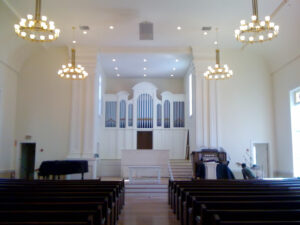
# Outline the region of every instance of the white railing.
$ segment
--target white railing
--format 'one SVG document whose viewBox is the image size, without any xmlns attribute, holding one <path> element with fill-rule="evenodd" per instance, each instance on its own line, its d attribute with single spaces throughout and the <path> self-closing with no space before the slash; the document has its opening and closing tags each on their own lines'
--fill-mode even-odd
<svg viewBox="0 0 300 225">
<path fill-rule="evenodd" d="M 168 164 L 168 168 L 171 181 L 172 180 L 174 180 L 173 174 L 170 162 L 169 160 Z"/>
</svg>

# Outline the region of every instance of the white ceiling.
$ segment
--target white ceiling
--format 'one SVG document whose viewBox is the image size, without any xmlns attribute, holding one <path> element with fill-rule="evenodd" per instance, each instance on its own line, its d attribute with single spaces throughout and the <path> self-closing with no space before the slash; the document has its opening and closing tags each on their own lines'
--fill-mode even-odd
<svg viewBox="0 0 300 225">
<path fill-rule="evenodd" d="M 170 54 L 164 53 L 106 53 L 104 54 L 100 54 L 99 61 L 100 59 L 104 71 L 107 76 L 116 77 L 118 73 L 122 77 L 144 77 L 144 73 L 148 77 L 170 77 L 171 75 L 175 78 L 177 77 L 181 77 L 185 74 L 188 67 L 191 59 L 190 54 L 184 54 L 174 53 Z M 111 60 L 115 58 L 115 62 Z M 115 69 L 117 66 L 118 70 Z M 146 62 L 143 60 L 146 59 Z"/>
<path fill-rule="evenodd" d="M 161 53 L 137 52 L 127 53 L 119 52 L 101 54 L 105 71 L 112 76 L 116 75 L 111 59 L 116 57 L 120 74 L 126 76 L 142 76 L 144 71 L 142 69 L 144 65 L 143 58 L 147 58 L 147 64 L 149 68 L 148 74 L 153 76 L 170 75 L 173 67 L 177 67 L 176 76 L 182 76 L 188 66 L 190 57 L 187 53 L 181 54 L 168 51 L 169 48 L 186 48 L 190 46 L 209 50 L 214 48 L 215 33 L 214 28 L 219 27 L 219 40 L 221 48 L 232 48 L 239 49 L 243 46 L 234 39 L 234 31 L 238 26 L 241 19 L 249 20 L 252 12 L 252 4 L 250 0 L 140 0 L 42 0 L 42 13 L 55 22 L 57 27 L 62 30 L 61 36 L 53 45 L 70 45 L 72 40 L 72 26 L 87 25 L 91 28 L 86 36 L 77 30 L 76 37 L 78 45 L 91 47 L 100 49 L 104 47 L 113 49 L 125 47 L 130 48 L 161 48 Z M 290 0 L 273 18 L 274 22 L 280 25 L 280 34 L 273 42 L 247 47 L 244 51 L 253 51 L 263 55 L 268 61 L 272 70 L 299 54 L 300 29 L 298 23 L 300 19 L 300 0 Z M 29 13 L 33 14 L 35 0 L 4 0 L 22 17 Z M 138 23 L 148 21 L 154 23 L 154 41 L 139 41 Z M 259 0 L 259 16 L 271 15 L 282 1 L 278 0 Z M 203 36 L 202 26 L 212 26 L 213 30 L 207 36 Z M 176 57 L 182 59 L 179 64 L 175 62 Z M 114 26 L 114 30 L 109 29 L 110 24 Z M 182 30 L 178 31 L 176 26 L 181 26 Z"/>
</svg>

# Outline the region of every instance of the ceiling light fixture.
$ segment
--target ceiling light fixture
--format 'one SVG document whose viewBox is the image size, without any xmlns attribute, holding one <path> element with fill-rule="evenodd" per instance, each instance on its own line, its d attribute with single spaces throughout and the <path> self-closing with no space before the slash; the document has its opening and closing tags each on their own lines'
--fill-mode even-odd
<svg viewBox="0 0 300 225">
<path fill-rule="evenodd" d="M 240 20 L 240 28 L 235 30 L 235 38 L 239 41 L 243 43 L 257 43 L 266 41 L 271 40 L 278 35 L 279 31 L 279 26 L 274 24 L 276 23 L 270 21 L 270 16 L 266 16 L 264 20 L 259 20 L 258 15 L 258 7 L 257 0 L 252 0 L 253 16 L 252 14 L 251 19 L 252 21 L 248 23 L 244 20 Z"/>
<path fill-rule="evenodd" d="M 110 27 L 109 25 L 109 29 L 113 30 L 114 28 L 115 27 L 111 25 Z"/>
<path fill-rule="evenodd" d="M 147 62 L 147 59 L 143 59 L 144 62 Z"/>
<path fill-rule="evenodd" d="M 66 65 L 62 65 L 62 70 L 61 68 L 58 72 L 59 77 L 69 79 L 76 80 L 80 79 L 84 79 L 89 75 L 81 65 L 76 65 L 75 62 L 75 54 L 76 52 L 74 48 L 72 48 L 72 54 L 71 63 L 69 63 Z"/>
<path fill-rule="evenodd" d="M 211 66 L 209 66 L 207 71 L 204 74 L 205 79 L 211 80 L 228 79 L 232 77 L 233 75 L 233 71 L 229 69 L 228 65 L 226 64 L 223 66 L 221 66 L 220 61 L 220 51 L 217 45 L 216 54 L 216 63 L 214 67 L 214 68 Z M 218 39 L 218 30 L 216 27 L 216 39 Z"/>
<path fill-rule="evenodd" d="M 177 30 L 181 30 L 182 29 L 180 25 L 179 27 L 178 25 Z"/>
<path fill-rule="evenodd" d="M 206 32 L 202 33 L 206 36 L 208 33 Z"/>
<path fill-rule="evenodd" d="M 179 60 L 177 59 L 174 61 L 179 62 Z"/>
<path fill-rule="evenodd" d="M 145 68 L 144 66 L 143 70 L 147 70 L 146 66 Z"/>
<path fill-rule="evenodd" d="M 118 70 L 118 67 L 113 68 L 116 70 Z"/>
<path fill-rule="evenodd" d="M 169 75 L 172 77 L 174 77 L 174 74 Z"/>
<path fill-rule="evenodd" d="M 81 65 L 76 65 L 75 61 L 76 53 L 75 47 L 74 46 L 71 50 L 71 62 L 66 65 L 62 65 L 62 67 L 59 71 L 58 69 L 58 76 L 62 78 L 74 80 L 80 80 L 84 79 L 89 75 Z M 75 27 L 72 27 L 73 31 L 73 39 L 75 36 Z"/>
<path fill-rule="evenodd" d="M 83 34 L 87 34 L 87 31 L 83 31 Z"/>
<path fill-rule="evenodd" d="M 114 62 L 116 62 L 116 59 L 114 58 L 111 60 Z"/>
<path fill-rule="evenodd" d="M 29 14 L 27 15 L 27 19 L 23 18 L 22 17 L 19 23 L 20 24 L 15 24 L 14 26 L 16 34 L 23 39 L 38 42 L 48 42 L 56 40 L 59 37 L 60 31 L 59 29 L 56 29 L 53 21 L 47 21 L 47 17 L 45 16 L 41 16 L 41 0 L 36 0 L 35 16 Z"/>
<path fill-rule="evenodd" d="M 176 69 L 174 66 L 173 68 L 172 68 L 174 72 Z"/>
<path fill-rule="evenodd" d="M 144 77 L 148 76 L 146 75 L 148 74 L 144 74 Z"/>
<path fill-rule="evenodd" d="M 120 77 L 120 74 L 117 74 L 117 77 Z"/>
</svg>

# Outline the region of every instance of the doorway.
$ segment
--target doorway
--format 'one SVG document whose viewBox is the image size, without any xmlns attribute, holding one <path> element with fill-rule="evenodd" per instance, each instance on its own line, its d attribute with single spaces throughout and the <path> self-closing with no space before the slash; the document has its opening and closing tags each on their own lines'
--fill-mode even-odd
<svg viewBox="0 0 300 225">
<path fill-rule="evenodd" d="M 20 178 L 23 179 L 34 179 L 34 175 L 35 159 L 35 154 L 36 144 L 34 143 L 21 143 L 21 159 L 20 174 Z"/>
<path fill-rule="evenodd" d="M 296 177 L 300 176 L 300 166 L 299 162 L 300 158 L 300 87 L 298 87 L 290 92 L 290 103 L 291 123 L 292 142 L 293 156 L 293 173 L 294 177 Z"/>
<path fill-rule="evenodd" d="M 153 140 L 153 136 L 152 131 L 138 131 L 137 134 L 137 149 L 150 150 L 152 149 L 153 145 L 152 146 Z"/>
<path fill-rule="evenodd" d="M 257 173 L 259 173 L 258 176 L 262 178 L 267 177 L 269 177 L 269 144 L 267 143 L 254 143 L 253 146 L 253 155 L 254 157 L 253 164 L 257 165 Z"/>
</svg>

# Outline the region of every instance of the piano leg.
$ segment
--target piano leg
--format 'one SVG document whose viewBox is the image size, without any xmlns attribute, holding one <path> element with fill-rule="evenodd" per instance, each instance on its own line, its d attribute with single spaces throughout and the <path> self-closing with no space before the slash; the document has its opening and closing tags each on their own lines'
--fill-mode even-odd
<svg viewBox="0 0 300 225">
<path fill-rule="evenodd" d="M 84 173 L 81 173 L 82 177 L 81 175 L 81 180 L 84 180 Z"/>
</svg>

